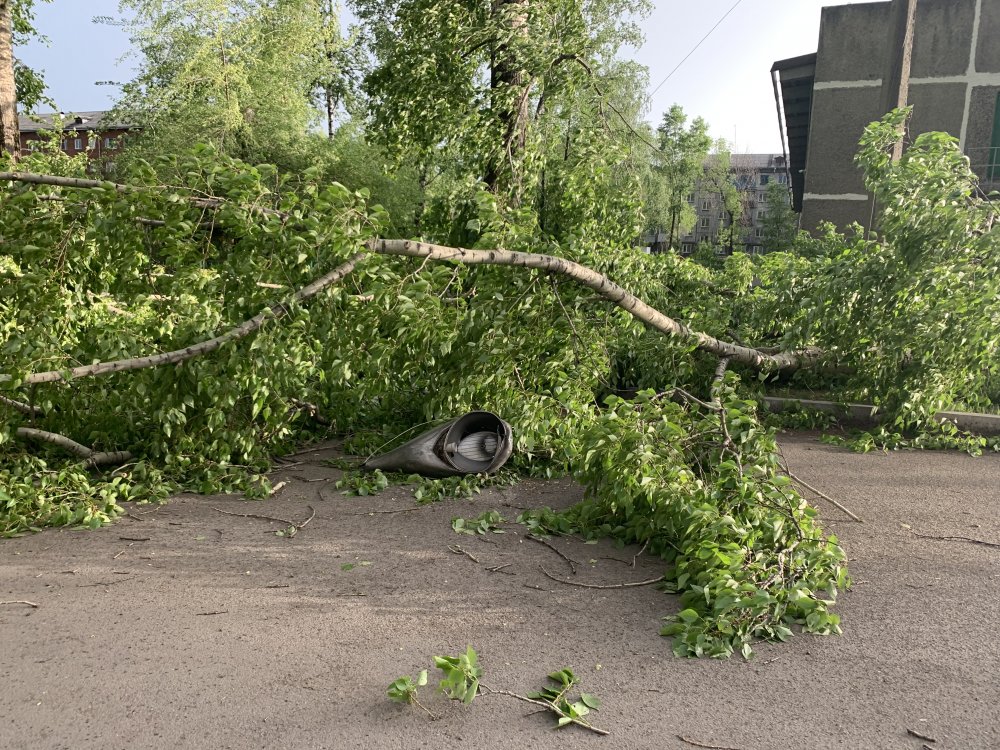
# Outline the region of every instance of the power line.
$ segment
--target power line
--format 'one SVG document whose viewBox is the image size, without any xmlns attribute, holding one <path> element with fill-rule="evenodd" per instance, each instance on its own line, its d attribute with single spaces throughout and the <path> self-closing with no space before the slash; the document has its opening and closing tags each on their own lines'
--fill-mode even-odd
<svg viewBox="0 0 1000 750">
<path fill-rule="evenodd" d="M 673 75 L 699 48 L 734 10 L 741 4 L 742 0 L 736 0 L 732 7 L 727 11 L 693 48 L 647 96 L 647 102 Z"/>
</svg>

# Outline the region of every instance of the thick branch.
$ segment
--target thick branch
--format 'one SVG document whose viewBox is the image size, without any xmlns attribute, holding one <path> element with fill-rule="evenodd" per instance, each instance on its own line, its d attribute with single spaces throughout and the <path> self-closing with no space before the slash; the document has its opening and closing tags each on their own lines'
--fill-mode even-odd
<svg viewBox="0 0 1000 750">
<path fill-rule="evenodd" d="M 266 308 L 256 316 L 221 335 L 185 348 L 159 354 L 101 363 L 72 368 L 67 371 L 56 370 L 37 373 L 27 376 L 21 383 L 26 384 L 50 382 L 102 375 L 115 372 L 148 368 L 168 364 L 175 364 L 215 350 L 228 343 L 243 338 L 261 328 L 268 319 L 280 319 L 288 314 L 288 303 L 276 302 Z M 352 271 L 365 254 L 359 252 L 342 265 L 299 290 L 292 297 L 290 302 L 301 302 L 314 296 L 327 287 L 339 281 Z M 0 382 L 11 381 L 11 375 L 0 375 Z"/>
<path fill-rule="evenodd" d="M 132 459 L 132 454 L 126 451 L 95 452 L 90 448 L 59 434 L 32 428 L 18 428 L 15 434 L 23 439 L 50 443 L 84 460 L 83 467 L 88 469 L 113 464 L 120 464 Z"/>
<path fill-rule="evenodd" d="M 622 308 L 638 319 L 663 333 L 689 341 L 697 348 L 759 370 L 778 370 L 795 369 L 819 357 L 819 353 L 816 349 L 768 354 L 752 348 L 723 341 L 704 333 L 693 331 L 684 324 L 673 319 L 653 308 L 598 272 L 574 262 L 553 256 L 502 250 L 475 250 L 448 247 L 406 240 L 378 240 L 369 244 L 373 251 L 382 254 L 427 258 L 471 265 L 479 264 L 513 266 L 538 269 L 566 275 Z"/>
<path fill-rule="evenodd" d="M 0 403 L 10 407 L 19 412 L 28 416 L 44 416 L 44 411 L 39 407 L 35 406 L 12 399 L 0 395 Z"/>
</svg>

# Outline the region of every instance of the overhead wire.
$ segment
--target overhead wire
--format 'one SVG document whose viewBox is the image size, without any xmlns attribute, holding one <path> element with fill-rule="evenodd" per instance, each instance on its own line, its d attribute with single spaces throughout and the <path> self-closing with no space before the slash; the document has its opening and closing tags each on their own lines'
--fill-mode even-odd
<svg viewBox="0 0 1000 750">
<path fill-rule="evenodd" d="M 729 9 L 715 24 L 698 42 L 690 51 L 647 96 L 647 102 L 702 45 L 737 7 L 741 4 L 743 0 L 737 0 Z"/>
</svg>

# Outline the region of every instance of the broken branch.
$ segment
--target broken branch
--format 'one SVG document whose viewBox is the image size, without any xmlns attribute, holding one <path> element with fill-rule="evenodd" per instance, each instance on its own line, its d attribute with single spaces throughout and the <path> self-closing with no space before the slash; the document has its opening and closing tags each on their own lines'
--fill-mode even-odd
<svg viewBox="0 0 1000 750">
<path fill-rule="evenodd" d="M 539 566 L 544 575 L 553 580 L 564 584 L 581 587 L 595 589 L 614 589 L 645 586 L 663 582 L 666 576 L 661 576 L 657 578 L 639 582 L 627 582 L 609 585 L 589 584 L 581 582 L 573 581 L 557 577 L 551 574 L 543 567 Z"/>
</svg>

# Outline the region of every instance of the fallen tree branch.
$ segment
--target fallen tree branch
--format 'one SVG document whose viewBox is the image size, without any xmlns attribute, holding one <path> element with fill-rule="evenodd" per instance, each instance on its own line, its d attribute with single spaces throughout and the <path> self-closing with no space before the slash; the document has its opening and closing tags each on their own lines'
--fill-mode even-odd
<svg viewBox="0 0 1000 750">
<path fill-rule="evenodd" d="M 919 538 L 935 540 L 952 541 L 962 541 L 970 543 L 977 544 L 994 548 L 1000 548 L 1000 543 L 996 543 L 978 539 L 961 536 L 939 536 L 922 534 L 911 530 L 911 534 Z"/>
<path fill-rule="evenodd" d="M 298 523 L 281 518 L 257 514 L 248 514 L 231 512 L 223 510 L 213 506 L 209 506 L 214 510 L 225 515 L 263 520 L 282 523 L 292 530 L 283 535 L 287 538 L 291 538 L 300 530 L 313 520 L 316 516 L 315 510 L 311 506 L 307 506 L 310 512 L 309 516 L 305 521 Z"/>
<path fill-rule="evenodd" d="M 288 302 L 274 302 L 254 317 L 218 336 L 181 349 L 148 356 L 105 362 L 63 370 L 55 370 L 30 374 L 21 382 L 25 385 L 36 383 L 55 382 L 130 370 L 143 369 L 168 364 L 175 364 L 213 351 L 228 343 L 245 337 L 261 328 L 268 319 L 278 320 L 288 315 L 288 304 L 303 301 L 314 296 L 329 286 L 339 281 L 354 269 L 357 263 L 365 256 L 359 252 L 340 266 L 297 291 Z M 0 382 L 9 382 L 13 376 L 0 374 Z"/>
<path fill-rule="evenodd" d="M 815 349 L 767 354 L 756 349 L 723 341 L 704 333 L 693 331 L 684 324 L 665 315 L 636 297 L 601 273 L 572 261 L 553 256 L 502 250 L 474 250 L 436 245 L 406 240 L 376 240 L 369 243 L 370 249 L 379 254 L 426 258 L 472 265 L 497 265 L 530 268 L 559 273 L 570 277 L 628 312 L 636 318 L 665 334 L 691 341 L 697 348 L 751 367 L 757 370 L 792 370 L 819 358 L 820 352 Z"/>
<path fill-rule="evenodd" d="M 40 417 L 44 415 L 44 411 L 39 407 L 22 402 L 0 395 L 0 404 L 6 405 L 27 416 L 33 416 Z"/>
<path fill-rule="evenodd" d="M 661 576 L 657 578 L 639 582 L 626 582 L 618 584 L 604 585 L 583 583 L 560 578 L 551 574 L 543 567 L 539 565 L 540 571 L 549 578 L 557 582 L 569 585 L 594 589 L 614 589 L 645 586 L 663 582 L 666 576 Z"/>
<path fill-rule="evenodd" d="M 678 734 L 676 735 L 678 739 L 685 743 L 695 747 L 704 748 L 708 750 L 742 750 L 739 748 L 735 748 L 728 746 L 720 746 L 708 744 L 704 744 L 690 739 Z"/>
<path fill-rule="evenodd" d="M 859 523 L 863 523 L 863 520 L 843 505 L 828 495 L 822 492 L 804 481 L 789 471 L 786 464 L 785 471 L 791 479 L 810 491 L 823 498 L 845 513 L 851 518 Z"/>
<path fill-rule="evenodd" d="M 107 465 L 120 464 L 131 460 L 132 454 L 127 451 L 98 452 L 71 439 L 59 434 L 38 429 L 21 427 L 16 429 L 15 435 L 23 439 L 45 442 L 52 444 L 83 459 L 82 467 L 87 469 L 96 468 Z"/>
<path fill-rule="evenodd" d="M 610 735 L 609 731 L 598 728 L 579 718 L 570 716 L 553 703 L 546 701 L 538 700 L 526 697 L 509 691 L 486 688 L 482 695 L 501 695 L 517 699 L 521 701 L 540 706 L 547 710 L 556 714 L 561 718 L 568 718 L 571 722 L 591 731 L 601 735 Z"/>
<path fill-rule="evenodd" d="M 12 605 L 21 604 L 26 605 L 33 608 L 38 608 L 41 606 L 38 604 L 30 601 L 24 600 L 10 600 L 6 601 L 0 601 L 0 605 Z"/>
<path fill-rule="evenodd" d="M 547 541 L 531 534 L 527 534 L 528 538 L 546 546 L 562 558 L 569 564 L 572 574 L 576 575 L 576 565 L 581 564 L 569 557 L 553 545 Z"/>
</svg>

